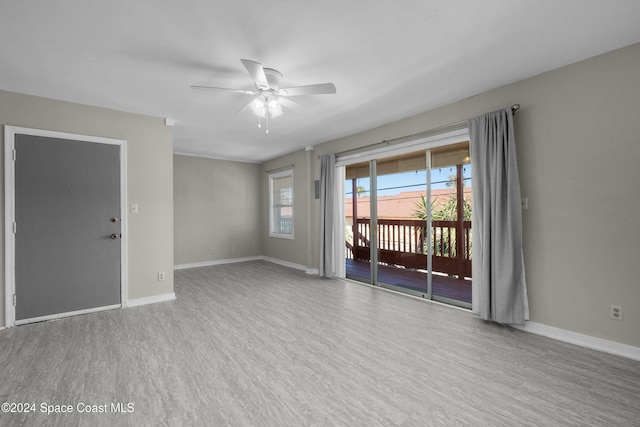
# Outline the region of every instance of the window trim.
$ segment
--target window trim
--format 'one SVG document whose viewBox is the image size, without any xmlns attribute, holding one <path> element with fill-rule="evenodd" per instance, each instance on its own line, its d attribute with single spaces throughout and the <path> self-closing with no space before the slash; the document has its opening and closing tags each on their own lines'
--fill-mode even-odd
<svg viewBox="0 0 640 427">
<path fill-rule="evenodd" d="M 293 240 L 294 238 L 295 219 L 294 214 L 294 179 L 293 168 L 278 172 L 270 173 L 268 177 L 269 181 L 269 237 Z M 274 229 L 274 198 L 273 200 L 274 192 L 274 181 L 277 179 L 284 178 L 289 176 L 291 180 L 291 220 L 292 224 L 291 229 L 291 234 L 277 233 Z"/>
</svg>

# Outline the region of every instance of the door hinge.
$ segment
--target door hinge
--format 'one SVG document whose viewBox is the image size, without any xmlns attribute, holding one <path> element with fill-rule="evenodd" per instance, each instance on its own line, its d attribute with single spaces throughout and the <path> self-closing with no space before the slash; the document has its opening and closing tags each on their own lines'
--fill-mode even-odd
<svg viewBox="0 0 640 427">
<path fill-rule="evenodd" d="M 16 294 L 13 294 L 13 305 L 16 306 Z"/>
<path fill-rule="evenodd" d="M 12 149 L 12 160 L 15 161 L 16 161 L 17 157 L 16 149 Z"/>
<path fill-rule="evenodd" d="M 17 230 L 17 223 L 15 222 L 12 223 L 13 233 L 16 234 Z"/>
</svg>

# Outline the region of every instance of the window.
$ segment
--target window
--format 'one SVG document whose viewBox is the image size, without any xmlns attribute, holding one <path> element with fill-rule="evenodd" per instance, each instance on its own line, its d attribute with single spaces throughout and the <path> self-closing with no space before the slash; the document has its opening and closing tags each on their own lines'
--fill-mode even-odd
<svg viewBox="0 0 640 427">
<path fill-rule="evenodd" d="M 294 234 L 293 229 L 293 169 L 280 172 L 269 175 L 270 203 L 270 236 L 275 237 L 293 239 Z"/>
</svg>

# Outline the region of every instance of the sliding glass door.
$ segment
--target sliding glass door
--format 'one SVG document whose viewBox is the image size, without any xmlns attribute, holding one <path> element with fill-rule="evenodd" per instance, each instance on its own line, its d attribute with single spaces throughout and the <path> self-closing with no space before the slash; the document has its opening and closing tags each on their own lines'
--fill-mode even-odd
<svg viewBox="0 0 640 427">
<path fill-rule="evenodd" d="M 345 189 L 345 229 L 346 251 L 346 277 L 367 283 L 373 283 L 372 277 L 371 258 L 371 189 L 370 162 L 365 162 L 347 167 L 345 172 L 346 176 Z"/>
<path fill-rule="evenodd" d="M 376 187 L 377 259 L 377 282 L 376 284 L 423 297 L 429 297 L 428 280 L 428 255 L 425 250 L 427 246 L 427 217 L 421 217 L 421 202 L 426 199 L 427 183 L 426 155 L 425 150 L 413 153 L 376 160 Z"/>
<path fill-rule="evenodd" d="M 345 212 L 347 256 L 347 277 L 367 283 L 426 298 L 471 308 L 471 171 L 469 162 L 468 143 L 464 143 L 375 159 L 345 166 Z"/>
<path fill-rule="evenodd" d="M 472 210 L 471 201 L 472 185 L 468 143 L 464 143 L 430 150 L 430 197 L 431 223 L 429 239 L 432 265 L 431 271 L 433 299 L 471 308 L 471 288 L 472 284 L 471 257 L 472 253 L 471 240 L 471 232 L 472 228 L 471 215 Z"/>
</svg>

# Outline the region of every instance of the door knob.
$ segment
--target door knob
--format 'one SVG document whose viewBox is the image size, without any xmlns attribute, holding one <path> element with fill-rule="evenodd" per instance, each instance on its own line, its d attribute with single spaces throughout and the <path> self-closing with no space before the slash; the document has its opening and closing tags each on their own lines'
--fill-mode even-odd
<svg viewBox="0 0 640 427">
<path fill-rule="evenodd" d="M 111 239 L 117 239 L 121 236 L 120 235 L 116 233 L 112 233 L 110 236 Z"/>
</svg>

